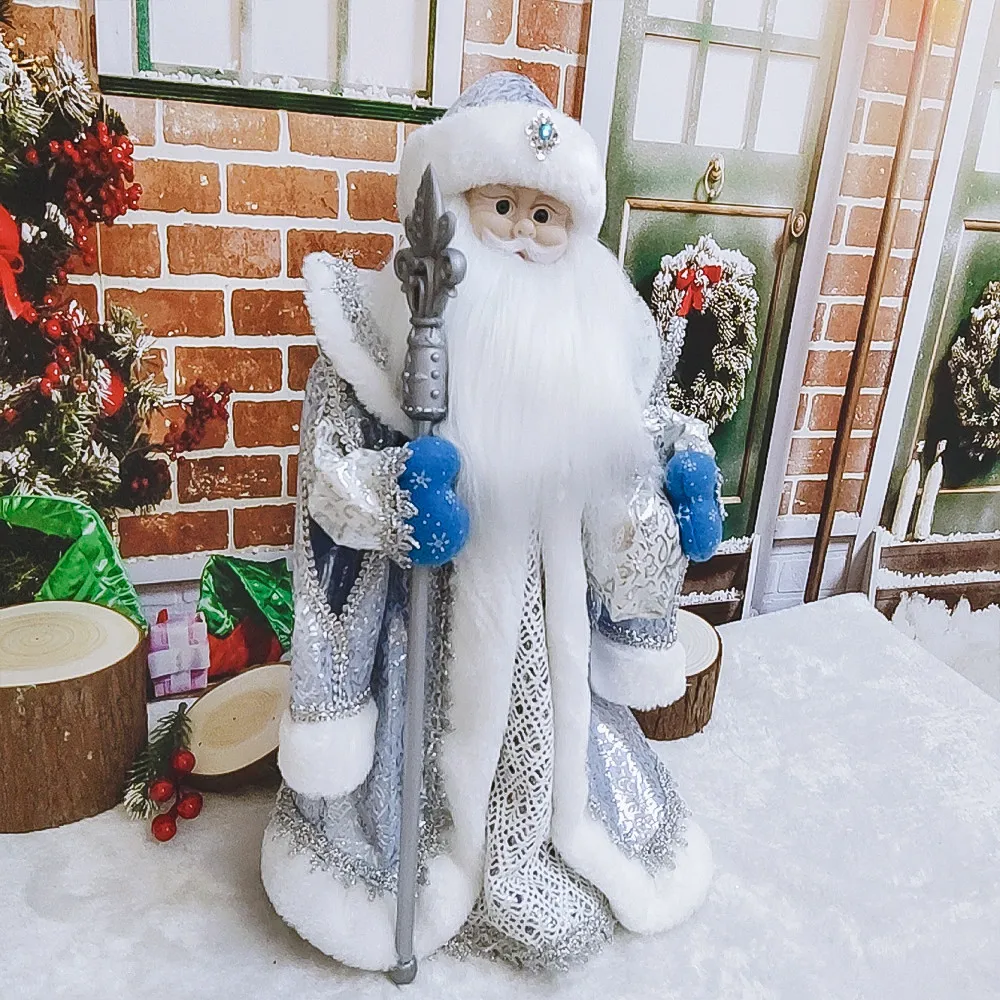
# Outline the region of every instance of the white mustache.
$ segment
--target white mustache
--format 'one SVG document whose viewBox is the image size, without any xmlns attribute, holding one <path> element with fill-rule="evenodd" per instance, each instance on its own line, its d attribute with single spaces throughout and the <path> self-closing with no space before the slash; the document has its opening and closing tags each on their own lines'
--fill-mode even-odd
<svg viewBox="0 0 1000 1000">
<path fill-rule="evenodd" d="M 511 254 L 521 253 L 529 260 L 535 263 L 546 264 L 559 260 L 565 252 L 565 246 L 560 245 L 550 246 L 544 246 L 531 239 L 524 237 L 515 237 L 509 240 L 504 240 L 488 229 L 483 228 L 481 236 L 483 243 L 490 249 Z"/>
</svg>

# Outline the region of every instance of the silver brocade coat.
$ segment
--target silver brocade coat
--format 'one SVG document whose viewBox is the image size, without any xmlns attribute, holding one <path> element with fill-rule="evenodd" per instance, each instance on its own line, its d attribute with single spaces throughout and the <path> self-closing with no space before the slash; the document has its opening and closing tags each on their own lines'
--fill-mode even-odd
<svg viewBox="0 0 1000 1000">
<path fill-rule="evenodd" d="M 677 600 L 685 569 L 675 520 L 657 482 L 640 482 L 624 516 L 563 508 L 541 518 L 522 538 L 477 530 L 452 566 L 436 571 L 432 601 L 416 949 L 421 957 L 443 946 L 501 957 L 524 966 L 561 966 L 588 955 L 610 938 L 616 921 L 641 934 L 662 931 L 685 919 L 704 897 L 712 867 L 705 835 L 690 819 L 668 773 L 644 739 L 629 709 L 670 703 L 685 690 L 684 656 L 675 640 Z M 302 420 L 294 568 L 296 610 L 291 703 L 283 721 L 279 762 L 285 782 L 262 846 L 262 878 L 276 911 L 306 939 L 341 962 L 370 970 L 392 967 L 402 757 L 409 499 L 396 482 L 408 452 L 386 365 L 388 353 L 368 309 L 355 268 L 318 254 L 306 263 L 309 303 L 322 352 L 308 380 Z M 661 368 L 648 406 L 648 424 L 663 460 L 679 445 L 709 450 L 704 428 L 665 406 L 665 366 Z M 675 345 L 663 345 L 663 356 L 676 356 Z"/>
</svg>

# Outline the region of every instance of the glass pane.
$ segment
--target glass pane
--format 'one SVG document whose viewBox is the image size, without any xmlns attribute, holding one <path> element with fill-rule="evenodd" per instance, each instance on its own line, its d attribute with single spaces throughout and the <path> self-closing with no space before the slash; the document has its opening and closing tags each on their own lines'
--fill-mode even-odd
<svg viewBox="0 0 1000 1000">
<path fill-rule="evenodd" d="M 330 0 L 296 0 L 295 16 L 290 18 L 286 0 L 253 0 L 251 11 L 251 44 L 253 73 L 321 81 L 333 81 L 336 76 L 336 24 L 331 12 Z"/>
<path fill-rule="evenodd" d="M 739 148 L 743 147 L 747 107 L 752 76 L 758 54 L 757 50 L 718 45 L 711 45 L 708 52 L 696 140 L 697 144 L 725 148 Z"/>
<path fill-rule="evenodd" d="M 698 51 L 698 43 L 678 39 L 646 35 L 640 72 L 633 138 L 642 141 L 679 143 L 683 141 L 692 78 Z"/>
<path fill-rule="evenodd" d="M 763 0 L 715 0 L 712 19 L 714 24 L 724 26 L 756 30 L 761 27 L 763 8 Z"/>
<path fill-rule="evenodd" d="M 813 58 L 773 54 L 769 59 L 766 72 L 755 149 L 765 152 L 797 154 L 801 151 L 802 138 L 808 114 L 812 87 L 817 61 Z"/>
<path fill-rule="evenodd" d="M 990 97 L 983 135 L 976 164 L 976 171 L 995 173 L 1000 173 L 1000 87 L 994 87 Z"/>
<path fill-rule="evenodd" d="M 775 33 L 815 39 L 820 38 L 829 0 L 778 0 L 773 29 Z"/>
<path fill-rule="evenodd" d="M 649 16 L 671 18 L 695 22 L 700 22 L 702 17 L 702 6 L 703 0 L 649 0 L 648 7 Z"/>
<path fill-rule="evenodd" d="M 430 0 L 352 0 L 349 9 L 347 82 L 368 97 L 379 98 L 387 89 L 411 93 L 424 89 L 427 83 L 427 55 L 430 19 Z"/>
<path fill-rule="evenodd" d="M 239 40 L 238 0 L 149 0 L 151 60 L 155 63 L 165 63 L 187 68 L 201 68 L 235 70 L 238 66 Z"/>
</svg>

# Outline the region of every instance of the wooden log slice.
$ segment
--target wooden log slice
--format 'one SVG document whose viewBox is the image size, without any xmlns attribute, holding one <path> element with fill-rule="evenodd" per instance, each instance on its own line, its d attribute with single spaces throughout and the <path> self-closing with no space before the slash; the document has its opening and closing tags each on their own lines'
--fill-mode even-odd
<svg viewBox="0 0 1000 1000">
<path fill-rule="evenodd" d="M 290 670 L 287 664 L 271 664 L 250 669 L 215 686 L 194 703 L 189 711 L 192 729 L 190 748 L 195 755 L 196 765 L 188 783 L 206 790 L 229 790 L 247 784 L 270 784 L 278 781 L 277 756 L 279 722 L 289 699 Z"/>
<path fill-rule="evenodd" d="M 125 617 L 104 607 L 76 602 L 39 602 L 0 609 L 0 833 L 28 832 L 73 822 L 111 808 L 121 800 L 128 769 L 147 736 L 145 692 L 146 646 L 139 629 Z"/>
<path fill-rule="evenodd" d="M 646 711 L 633 711 L 646 738 L 661 741 L 681 739 L 701 731 L 710 721 L 722 658 L 722 639 L 714 627 L 693 613 L 681 609 L 678 613 L 678 638 L 685 650 L 687 665 L 687 684 L 684 696 L 671 705 Z"/>
</svg>

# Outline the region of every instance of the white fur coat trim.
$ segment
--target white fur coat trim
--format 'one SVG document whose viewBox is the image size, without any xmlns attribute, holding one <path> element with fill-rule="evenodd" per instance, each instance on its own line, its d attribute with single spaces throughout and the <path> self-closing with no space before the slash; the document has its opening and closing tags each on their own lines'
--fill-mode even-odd
<svg viewBox="0 0 1000 1000">
<path fill-rule="evenodd" d="M 608 701 L 642 710 L 670 705 L 684 695 L 686 687 L 686 657 L 682 643 L 678 641 L 668 648 L 658 650 L 624 646 L 611 641 L 594 629 L 591 641 L 591 687 L 595 693 Z"/>
<path fill-rule="evenodd" d="M 308 796 L 331 797 L 347 794 L 359 786 L 367 777 L 373 762 L 378 711 L 374 701 L 369 700 L 354 714 L 338 719 L 318 721 L 294 721 L 287 709 L 280 722 L 279 733 L 278 766 L 284 780 L 294 791 Z"/>
<path fill-rule="evenodd" d="M 511 103 L 465 108 L 411 133 L 402 155 L 397 196 L 400 218 L 408 215 L 413 207 L 417 190 L 427 165 L 432 162 L 444 198 L 454 196 L 476 187 L 502 184 L 537 189 L 569 205 L 575 229 L 596 239 L 605 214 L 606 188 L 604 162 L 591 136 L 578 122 L 557 110 L 547 110 L 559 136 L 558 144 L 540 161 L 525 132 L 541 109 L 535 104 Z"/>
<path fill-rule="evenodd" d="M 304 260 L 302 270 L 306 284 L 305 299 L 315 331 L 319 349 L 334 366 L 338 374 L 352 386 L 359 400 L 366 408 L 389 426 L 411 437 L 414 429 L 411 421 L 402 411 L 399 399 L 388 372 L 378 366 L 367 349 L 357 341 L 352 327 L 345 317 L 339 296 L 329 285 L 329 272 L 325 262 L 333 258 L 325 252 L 309 254 Z"/>
</svg>

